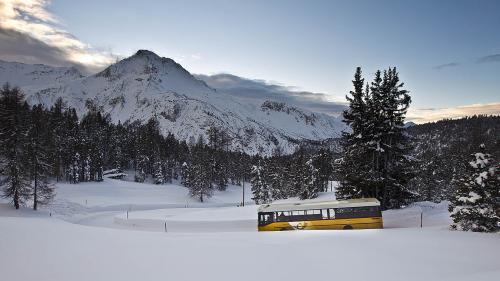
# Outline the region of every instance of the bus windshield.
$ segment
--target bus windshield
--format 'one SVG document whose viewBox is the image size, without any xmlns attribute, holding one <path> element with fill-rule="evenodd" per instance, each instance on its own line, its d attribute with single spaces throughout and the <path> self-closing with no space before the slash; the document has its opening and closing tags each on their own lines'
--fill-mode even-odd
<svg viewBox="0 0 500 281">
<path fill-rule="evenodd" d="M 265 225 L 273 222 L 274 220 L 274 213 L 269 212 L 267 213 L 259 213 L 259 225 Z"/>
</svg>

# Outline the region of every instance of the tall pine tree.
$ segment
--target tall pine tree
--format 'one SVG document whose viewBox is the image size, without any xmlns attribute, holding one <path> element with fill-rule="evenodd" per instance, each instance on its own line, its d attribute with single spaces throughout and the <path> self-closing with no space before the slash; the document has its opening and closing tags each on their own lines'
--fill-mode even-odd
<svg viewBox="0 0 500 281">
<path fill-rule="evenodd" d="M 343 155 L 337 166 L 337 173 L 340 177 L 340 185 L 337 191 L 338 198 L 352 198 L 375 197 L 381 201 L 382 208 L 397 208 L 403 205 L 409 198 L 411 194 L 408 190 L 408 182 L 413 176 L 412 169 L 412 160 L 409 154 L 411 148 L 408 136 L 405 130 L 404 121 L 411 100 L 407 90 L 403 89 L 404 84 L 399 81 L 399 75 L 395 68 L 390 68 L 383 72 L 377 71 L 370 87 L 363 91 L 363 81 L 360 68 L 358 68 L 353 81 L 354 89 L 347 98 L 351 105 L 344 113 L 345 122 L 350 126 L 351 132 L 344 133 L 342 137 Z"/>
</svg>

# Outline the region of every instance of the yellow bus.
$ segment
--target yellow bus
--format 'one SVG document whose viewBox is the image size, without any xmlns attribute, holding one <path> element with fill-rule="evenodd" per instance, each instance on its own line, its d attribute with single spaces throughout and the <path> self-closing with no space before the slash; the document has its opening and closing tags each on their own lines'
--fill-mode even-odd
<svg viewBox="0 0 500 281">
<path fill-rule="evenodd" d="M 319 201 L 307 200 L 295 202 L 278 203 L 261 205 L 258 210 L 258 231 L 264 231 L 303 230 L 320 230 L 335 229 L 339 230 L 356 229 L 379 229 L 383 228 L 383 220 L 379 200 L 372 198 L 356 199 L 338 201 Z"/>
</svg>

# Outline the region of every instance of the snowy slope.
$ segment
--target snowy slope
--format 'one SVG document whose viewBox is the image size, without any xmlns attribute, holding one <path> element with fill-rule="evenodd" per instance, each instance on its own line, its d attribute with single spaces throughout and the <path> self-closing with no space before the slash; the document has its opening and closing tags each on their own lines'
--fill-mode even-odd
<svg viewBox="0 0 500 281">
<path fill-rule="evenodd" d="M 208 127 L 213 126 L 225 129 L 232 139 L 231 149 L 244 151 L 250 154 L 269 154 L 279 145 L 286 152 L 292 152 L 299 140 L 319 140 L 338 137 L 345 127 L 339 118 L 311 112 L 271 101 L 262 100 L 262 104 L 249 104 L 229 94 L 218 92 L 194 77 L 180 65 L 168 58 L 162 58 L 149 51 L 141 50 L 134 55 L 110 66 L 101 72 L 84 78 L 73 69 L 0 62 L 0 83 L 8 82 L 22 88 L 30 103 L 43 103 L 50 106 L 57 98 L 62 97 L 69 105 L 75 107 L 81 114 L 90 106 L 95 106 L 110 114 L 113 122 L 132 120 L 145 121 L 154 116 L 158 117 L 163 133 L 173 133 L 177 138 L 192 142 L 196 141 L 199 135 L 205 135 Z"/>
<path fill-rule="evenodd" d="M 26 97 L 30 103 L 46 103 L 47 101 L 46 96 L 48 92 L 54 92 L 61 91 L 65 84 L 85 77 L 75 68 L 71 67 L 55 67 L 39 64 L 32 65 L 28 64 L 13 62 L 0 61 L 0 83 L 3 87 L 4 83 L 8 83 L 12 86 L 22 87 L 22 89 L 28 96 Z"/>
</svg>

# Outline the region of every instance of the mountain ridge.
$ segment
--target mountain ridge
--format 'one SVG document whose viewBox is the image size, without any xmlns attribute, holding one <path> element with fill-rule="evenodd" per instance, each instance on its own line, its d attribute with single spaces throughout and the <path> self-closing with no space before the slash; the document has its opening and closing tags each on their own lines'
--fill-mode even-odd
<svg viewBox="0 0 500 281">
<path fill-rule="evenodd" d="M 27 101 L 31 104 L 40 103 L 50 107 L 59 97 L 82 114 L 92 105 L 109 114 L 113 122 L 122 122 L 138 120 L 144 122 L 155 115 L 159 119 L 160 127 L 164 134 L 173 133 L 178 139 L 194 142 L 200 135 L 206 137 L 207 128 L 214 126 L 226 131 L 232 140 L 229 149 L 243 151 L 249 154 L 269 155 L 277 149 L 289 154 L 296 149 L 298 142 L 306 140 L 321 140 L 339 137 L 341 132 L 345 127 L 340 118 L 310 111 L 270 100 L 262 100 L 260 105 L 250 104 L 227 93 L 220 92 L 210 87 L 203 81 L 197 78 L 172 59 L 161 57 L 149 50 L 139 50 L 133 55 L 109 66 L 102 71 L 92 75 L 86 76 L 67 68 L 22 64 L 16 65 L 17 71 L 12 72 L 13 66 L 6 62 L 0 61 L 0 83 L 10 82 L 14 86 L 18 86 L 25 92 Z M 33 72 L 32 68 L 44 71 Z"/>
</svg>

